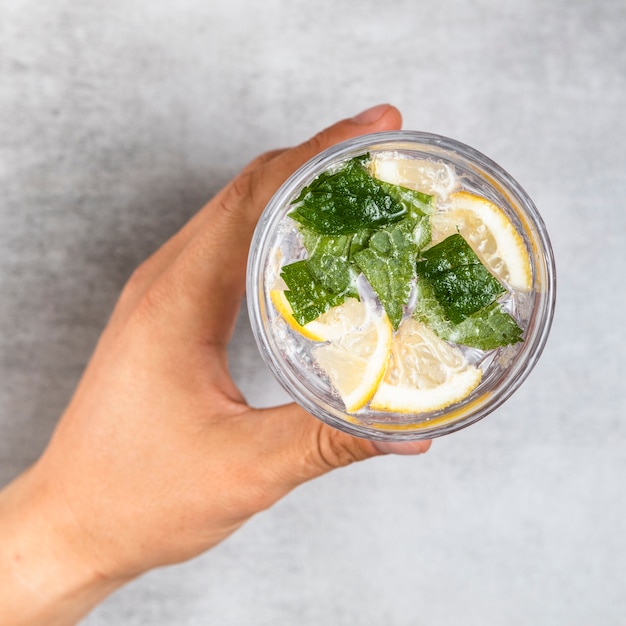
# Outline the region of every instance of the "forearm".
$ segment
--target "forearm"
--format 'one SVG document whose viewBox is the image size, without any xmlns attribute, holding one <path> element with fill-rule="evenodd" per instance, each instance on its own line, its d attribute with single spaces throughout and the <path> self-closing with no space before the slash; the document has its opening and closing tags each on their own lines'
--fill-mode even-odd
<svg viewBox="0 0 626 626">
<path fill-rule="evenodd" d="M 39 478 L 35 469 L 31 469 L 0 492 L 0 613 L 5 626 L 64 626 L 75 624 L 104 598 L 121 585 L 122 581 L 111 581 L 100 575 L 83 561 L 72 538 L 74 521 L 71 512 L 50 494 L 50 488 Z"/>
</svg>

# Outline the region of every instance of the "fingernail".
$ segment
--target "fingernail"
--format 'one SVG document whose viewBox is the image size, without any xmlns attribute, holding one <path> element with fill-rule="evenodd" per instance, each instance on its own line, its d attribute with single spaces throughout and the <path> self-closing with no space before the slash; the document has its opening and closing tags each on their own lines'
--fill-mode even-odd
<svg viewBox="0 0 626 626">
<path fill-rule="evenodd" d="M 431 442 L 430 440 L 421 440 L 419 441 L 393 442 L 380 442 L 378 441 L 372 442 L 374 447 L 379 453 L 384 454 L 411 455 L 425 453 L 430 448 Z"/>
<path fill-rule="evenodd" d="M 352 121 L 358 124 L 364 125 L 368 125 L 372 124 L 380 119 L 385 113 L 389 109 L 390 105 L 388 104 L 381 104 L 370 108 L 360 113 L 352 118 Z"/>
</svg>

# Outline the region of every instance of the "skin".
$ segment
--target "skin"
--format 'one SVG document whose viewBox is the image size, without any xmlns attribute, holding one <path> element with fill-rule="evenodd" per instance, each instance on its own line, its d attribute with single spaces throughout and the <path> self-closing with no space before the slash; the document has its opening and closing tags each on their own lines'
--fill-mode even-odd
<svg viewBox="0 0 626 626">
<path fill-rule="evenodd" d="M 180 562 L 200 554 L 229 536 L 252 516 L 268 508 L 299 484 L 355 461 L 390 452 L 407 454 L 425 452 L 431 443 L 378 444 L 341 433 L 316 420 L 295 404 L 259 410 L 249 406 L 229 375 L 226 350 L 244 292 L 247 252 L 256 222 L 267 201 L 292 172 L 320 151 L 343 140 L 367 133 L 401 128 L 401 114 L 391 105 L 379 105 L 352 119 L 340 121 L 297 147 L 262 154 L 134 272 L 123 291 L 80 382 L 42 457 L 0 493 L 0 610 L 4 624 L 62 626 L 75 623 L 105 597 L 130 580 L 155 567 Z"/>
</svg>

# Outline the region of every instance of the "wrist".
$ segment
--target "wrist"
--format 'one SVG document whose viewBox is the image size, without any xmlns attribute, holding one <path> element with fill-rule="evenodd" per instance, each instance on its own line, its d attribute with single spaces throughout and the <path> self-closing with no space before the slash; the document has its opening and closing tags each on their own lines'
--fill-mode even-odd
<svg viewBox="0 0 626 626">
<path fill-rule="evenodd" d="M 75 538 L 79 534 L 71 511 L 59 502 L 46 480 L 41 479 L 36 465 L 5 488 L 0 494 L 0 569 L 3 580 L 0 586 L 0 612 L 11 626 L 63 626 L 74 624 L 106 597 L 126 581 L 109 579 L 92 568 L 81 553 Z"/>
</svg>

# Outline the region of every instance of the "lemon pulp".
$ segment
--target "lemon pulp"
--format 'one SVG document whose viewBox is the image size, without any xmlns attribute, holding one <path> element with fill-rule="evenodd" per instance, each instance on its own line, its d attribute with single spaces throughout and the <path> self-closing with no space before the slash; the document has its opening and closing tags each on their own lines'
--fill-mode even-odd
<svg viewBox="0 0 626 626">
<path fill-rule="evenodd" d="M 424 413 L 442 409 L 467 397 L 480 382 L 483 373 L 480 369 L 468 363 L 460 349 L 442 340 L 423 324 L 410 318 L 402 322 L 391 344 L 388 364 L 385 375 L 370 403 L 370 409 L 404 413 Z"/>
</svg>

